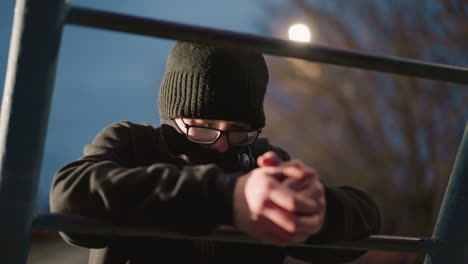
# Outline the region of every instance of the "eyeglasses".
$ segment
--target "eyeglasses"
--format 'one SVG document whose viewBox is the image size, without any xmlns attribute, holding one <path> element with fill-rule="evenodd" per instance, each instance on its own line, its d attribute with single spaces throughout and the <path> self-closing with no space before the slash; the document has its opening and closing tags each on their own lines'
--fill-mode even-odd
<svg viewBox="0 0 468 264">
<path fill-rule="evenodd" d="M 214 128 L 202 126 L 190 125 L 186 124 L 182 118 L 181 120 L 187 130 L 186 133 L 186 138 L 191 141 L 196 143 L 203 144 L 214 144 L 220 137 L 224 133 L 227 137 L 228 144 L 234 146 L 246 146 L 254 143 L 261 132 L 261 129 L 244 129 L 222 130 Z"/>
</svg>

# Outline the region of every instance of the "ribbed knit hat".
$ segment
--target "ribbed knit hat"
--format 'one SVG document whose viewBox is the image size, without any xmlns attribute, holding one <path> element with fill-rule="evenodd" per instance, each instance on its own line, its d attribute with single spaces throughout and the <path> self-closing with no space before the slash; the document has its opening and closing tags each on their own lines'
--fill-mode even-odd
<svg viewBox="0 0 468 264">
<path fill-rule="evenodd" d="M 263 109 L 263 102 L 268 80 L 268 70 L 263 56 L 258 50 L 245 50 L 230 48 L 217 48 L 193 43 L 176 41 L 168 56 L 166 71 L 161 84 L 159 95 L 159 109 L 161 121 L 180 117 L 244 122 L 250 124 L 254 128 L 262 128 L 265 124 L 265 117 Z"/>
</svg>

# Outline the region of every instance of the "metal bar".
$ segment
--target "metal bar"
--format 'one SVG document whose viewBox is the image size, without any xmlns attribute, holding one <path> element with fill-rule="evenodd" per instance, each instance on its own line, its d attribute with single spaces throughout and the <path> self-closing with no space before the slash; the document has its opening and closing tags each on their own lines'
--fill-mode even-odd
<svg viewBox="0 0 468 264">
<path fill-rule="evenodd" d="M 405 75 L 464 84 L 468 84 L 468 68 L 459 67 L 425 62 L 388 56 L 379 56 L 309 44 L 234 32 L 168 22 L 154 19 L 150 19 L 76 7 L 71 7 L 66 23 L 71 24 L 157 37 L 202 43 L 221 46 L 232 47 L 257 48 L 265 53 L 274 55 L 306 59 L 311 61 L 371 70 Z"/>
<path fill-rule="evenodd" d="M 193 236 L 161 230 L 136 228 L 120 226 L 101 222 L 81 217 L 56 214 L 40 214 L 35 219 L 32 227 L 34 231 L 60 231 L 76 233 L 103 235 L 135 236 L 150 237 L 159 237 L 175 239 L 194 240 L 206 240 L 232 242 L 252 243 L 257 244 L 262 242 L 254 239 L 239 232 L 225 229 L 215 232 L 208 236 Z M 431 252 L 435 245 L 434 241 L 430 238 L 424 238 L 393 236 L 377 235 L 365 240 L 355 241 L 348 241 L 324 244 L 294 244 L 290 247 L 307 248 L 332 248 L 362 250 L 380 250 L 402 252 L 409 252 L 426 253 Z"/>
<path fill-rule="evenodd" d="M 433 237 L 439 241 L 438 245 L 430 255 L 426 258 L 425 263 L 441 264 L 444 263 L 467 263 L 468 259 L 468 122 L 467 122 L 464 133 L 453 168 L 442 205 L 434 231 Z"/>
<path fill-rule="evenodd" d="M 17 0 L 15 10 L 13 26 L 0 120 L 0 211 L 3 212 L 0 218 L 0 264 L 26 263 L 30 232 L 37 190 L 40 167 L 43 152 L 49 112 L 55 74 L 58 51 L 67 6 L 64 0 Z"/>
</svg>

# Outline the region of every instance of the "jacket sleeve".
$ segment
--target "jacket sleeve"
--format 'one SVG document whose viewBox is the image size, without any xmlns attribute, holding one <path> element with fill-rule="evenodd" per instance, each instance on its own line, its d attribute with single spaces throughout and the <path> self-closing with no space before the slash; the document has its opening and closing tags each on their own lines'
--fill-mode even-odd
<svg viewBox="0 0 468 264">
<path fill-rule="evenodd" d="M 100 132 L 92 144 L 85 147 L 84 156 L 80 159 L 67 165 L 58 171 L 54 178 L 50 194 L 51 212 L 72 215 L 83 216 L 110 223 L 143 227 L 152 227 L 192 234 L 207 234 L 219 224 L 229 223 L 232 216 L 231 207 L 226 208 L 225 204 L 231 198 L 225 196 L 233 193 L 234 181 L 220 180 L 224 175 L 219 167 L 211 164 L 195 166 L 190 166 L 180 169 L 169 163 L 154 163 L 147 166 L 132 167 L 131 163 L 135 155 L 135 141 L 140 140 L 143 135 L 137 134 L 133 124 L 120 122 L 108 127 Z M 86 247 L 97 248 L 105 247 L 109 241 L 109 237 L 60 233 L 70 243 Z"/>
<path fill-rule="evenodd" d="M 379 231 L 381 223 L 381 219 L 378 207 L 372 199 L 365 193 L 352 187 L 346 186 L 332 186 L 324 184 L 325 189 L 326 203 L 327 203 L 325 221 L 322 230 L 317 234 L 309 238 L 305 243 L 311 244 L 316 243 L 322 243 L 339 241 L 364 239 Z M 345 250 L 317 248 L 286 248 L 286 254 L 295 258 L 316 263 L 339 263 L 350 262 L 356 259 L 366 251 Z M 280 148 L 275 146 L 270 145 L 266 139 L 262 139 L 257 145 L 256 156 L 260 155 L 264 152 L 271 150 L 275 151 L 284 160 L 289 160 L 289 154 Z"/>
</svg>

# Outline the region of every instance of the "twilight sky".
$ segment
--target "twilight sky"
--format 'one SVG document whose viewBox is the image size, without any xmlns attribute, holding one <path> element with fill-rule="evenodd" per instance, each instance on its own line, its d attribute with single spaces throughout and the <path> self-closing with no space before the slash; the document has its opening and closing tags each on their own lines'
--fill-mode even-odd
<svg viewBox="0 0 468 264">
<path fill-rule="evenodd" d="M 63 34 L 47 136 L 37 202 L 39 210 L 47 210 L 49 188 L 54 172 L 67 163 L 80 157 L 85 144 L 89 144 L 101 129 L 114 122 L 121 120 L 129 120 L 133 122 L 147 122 L 155 126 L 159 124 L 157 108 L 157 93 L 164 69 L 167 52 L 174 41 L 74 26 L 65 26 Z M 238 0 L 234 1 L 204 0 L 193 1 L 189 0 L 71 0 L 73 5 L 139 16 L 249 33 L 264 35 L 256 24 L 257 21 L 269 21 L 261 3 L 266 1 Z M 3 0 L 0 4 L 0 83 L 3 90 L 15 0 Z M 268 0 L 272 2 L 279 2 L 275 0 Z"/>
</svg>

